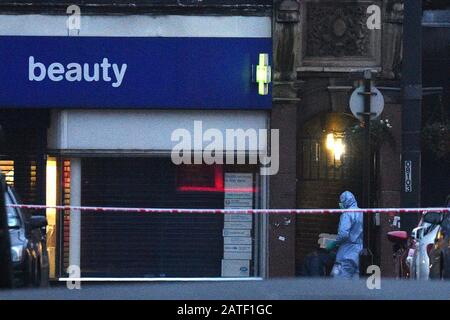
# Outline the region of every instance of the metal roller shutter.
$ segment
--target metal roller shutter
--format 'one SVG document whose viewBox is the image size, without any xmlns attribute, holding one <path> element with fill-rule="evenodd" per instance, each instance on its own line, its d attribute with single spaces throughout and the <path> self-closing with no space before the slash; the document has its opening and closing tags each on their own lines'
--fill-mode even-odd
<svg viewBox="0 0 450 320">
<path fill-rule="evenodd" d="M 221 273 L 221 261 L 223 254 L 223 215 L 182 214 L 178 215 L 162 214 L 99 213 L 82 213 L 81 268 L 83 276 L 136 276 L 159 277 L 218 277 Z M 180 191 L 177 187 L 177 172 L 180 168 L 172 164 L 170 158 L 88 158 L 82 160 L 82 205 L 89 206 L 142 207 L 177 208 L 223 208 L 223 192 L 189 190 Z"/>
</svg>

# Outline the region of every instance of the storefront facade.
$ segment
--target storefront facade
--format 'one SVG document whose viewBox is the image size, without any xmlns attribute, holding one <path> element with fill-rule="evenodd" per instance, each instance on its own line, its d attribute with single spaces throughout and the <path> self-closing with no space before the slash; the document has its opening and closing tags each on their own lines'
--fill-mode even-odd
<svg viewBox="0 0 450 320">
<path fill-rule="evenodd" d="M 203 127 L 223 131 L 232 128 L 247 130 L 255 128 L 264 129 L 267 125 L 267 115 L 265 111 L 223 111 L 173 110 L 169 112 L 161 110 L 121 110 L 119 115 L 116 111 L 82 110 L 65 110 L 63 118 L 65 122 L 60 129 L 67 134 L 68 140 L 63 142 L 63 148 L 49 136 L 49 152 L 56 160 L 61 192 L 60 197 L 66 204 L 103 207 L 163 208 L 260 208 L 265 206 L 266 178 L 261 176 L 258 165 L 200 164 L 174 164 L 171 157 L 173 143 L 170 139 L 171 133 L 179 127 L 193 130 L 194 120 L 202 119 Z M 233 218 L 221 215 L 201 214 L 166 214 L 94 213 L 84 212 L 80 218 L 80 235 L 81 247 L 79 259 L 83 276 L 196 277 L 218 277 L 227 275 L 222 266 L 222 261 L 231 260 L 223 263 L 245 263 L 236 270 L 244 269 L 240 274 L 232 273 L 231 275 L 257 276 L 263 271 L 261 251 L 263 247 L 261 231 L 265 228 L 265 221 L 249 215 Z M 71 212 L 60 215 L 61 267 L 62 271 L 71 264 Z M 61 119 L 54 116 L 51 124 L 61 123 Z M 246 200 L 243 204 L 235 202 L 240 200 Z M 240 150 L 245 153 L 253 150 Z M 129 136 L 137 138 L 122 139 Z"/>
<path fill-rule="evenodd" d="M 68 32 L 65 15 L 2 15 L 0 50 L 11 58 L 2 63 L 1 79 L 8 79 L 0 105 L 17 114 L 41 107 L 47 115 L 46 136 L 40 150 L 48 158 L 41 179 L 46 178 L 46 203 L 85 206 L 155 208 L 267 208 L 267 177 L 261 175 L 259 163 L 225 161 L 206 164 L 197 157 L 211 142 L 204 137 L 207 132 L 226 138 L 229 130 L 248 132 L 266 132 L 270 127 L 271 94 L 260 95 L 253 75 L 261 53 L 267 53 L 271 62 L 271 18 L 264 13 L 250 16 L 166 15 L 88 15 L 81 18 L 81 27 L 76 33 Z M 52 277 L 65 276 L 68 265 L 80 265 L 81 276 L 124 277 L 257 277 L 266 275 L 266 222 L 264 217 L 185 214 L 181 215 L 77 212 L 62 212 L 48 209 L 48 245 L 52 262 Z M 250 143 L 242 145 L 223 141 L 223 151 L 243 155 L 246 160 L 267 147 Z M 184 138 L 189 140 L 192 162 L 177 163 L 171 151 Z M 189 136 L 176 136 L 179 130 Z"/>
</svg>

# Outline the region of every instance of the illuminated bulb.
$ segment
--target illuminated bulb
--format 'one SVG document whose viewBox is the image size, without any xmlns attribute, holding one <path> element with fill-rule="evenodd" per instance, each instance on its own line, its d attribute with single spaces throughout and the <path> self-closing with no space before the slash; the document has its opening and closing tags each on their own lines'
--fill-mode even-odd
<svg viewBox="0 0 450 320">
<path fill-rule="evenodd" d="M 334 156 L 336 161 L 340 161 L 341 159 L 342 154 L 346 153 L 345 152 L 345 146 L 341 138 L 339 138 L 335 140 L 334 145 Z"/>
<path fill-rule="evenodd" d="M 326 142 L 326 146 L 328 150 L 334 150 L 335 141 L 334 139 L 334 135 L 333 133 L 329 133 L 328 135 L 327 133 Z"/>
</svg>

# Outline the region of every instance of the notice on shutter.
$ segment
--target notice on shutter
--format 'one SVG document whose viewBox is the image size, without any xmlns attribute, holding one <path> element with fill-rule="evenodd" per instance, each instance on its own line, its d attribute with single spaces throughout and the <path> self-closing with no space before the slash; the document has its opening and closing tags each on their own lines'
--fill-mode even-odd
<svg viewBox="0 0 450 320">
<path fill-rule="evenodd" d="M 253 227 L 253 216 L 249 214 L 224 214 L 224 228 L 223 232 L 224 238 L 224 258 L 222 261 L 222 277 L 248 277 L 250 273 L 249 268 L 252 257 L 252 244 L 251 231 Z M 227 172 L 224 177 L 225 192 L 224 199 L 224 209 L 253 209 L 253 173 L 231 173 Z"/>
</svg>

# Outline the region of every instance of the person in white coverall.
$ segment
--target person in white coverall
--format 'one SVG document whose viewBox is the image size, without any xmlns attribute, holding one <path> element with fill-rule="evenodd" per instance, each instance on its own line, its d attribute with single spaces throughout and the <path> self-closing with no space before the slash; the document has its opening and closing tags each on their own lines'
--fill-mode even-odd
<svg viewBox="0 0 450 320">
<path fill-rule="evenodd" d="M 337 237 L 335 242 L 330 243 L 326 249 L 331 251 L 336 245 L 338 249 L 336 257 L 336 261 L 331 272 L 331 275 L 336 278 L 341 278 L 350 279 L 359 277 L 359 255 L 363 248 L 363 213 L 356 211 L 354 212 L 345 212 L 341 214 Z M 348 191 L 341 193 L 339 205 L 341 209 L 359 209 L 354 195 Z"/>
</svg>

